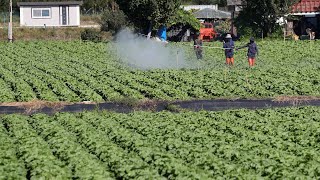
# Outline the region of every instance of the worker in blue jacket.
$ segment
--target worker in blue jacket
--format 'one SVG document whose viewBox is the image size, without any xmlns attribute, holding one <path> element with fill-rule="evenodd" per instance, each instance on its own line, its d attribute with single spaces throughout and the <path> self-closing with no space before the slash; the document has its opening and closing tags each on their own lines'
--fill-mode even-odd
<svg viewBox="0 0 320 180">
<path fill-rule="evenodd" d="M 165 42 L 167 39 L 167 29 L 165 25 L 161 25 L 158 31 L 157 35 L 160 39 L 161 41 Z"/>
<path fill-rule="evenodd" d="M 248 47 L 248 53 L 247 53 L 249 65 L 249 67 L 251 67 L 255 66 L 256 57 L 259 53 L 257 44 L 256 44 L 254 39 L 253 37 L 250 38 L 250 42 L 244 46 L 240 47 L 235 50 L 237 50 Z"/>
<path fill-rule="evenodd" d="M 226 38 L 223 44 L 223 48 L 225 51 L 226 60 L 226 64 L 232 66 L 234 65 L 234 50 L 235 46 L 231 36 L 230 34 L 227 34 Z"/>
</svg>

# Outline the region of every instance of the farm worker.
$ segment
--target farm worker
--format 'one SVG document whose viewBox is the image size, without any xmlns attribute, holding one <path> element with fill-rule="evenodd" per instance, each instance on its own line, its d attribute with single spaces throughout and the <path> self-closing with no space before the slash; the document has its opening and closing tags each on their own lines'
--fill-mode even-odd
<svg viewBox="0 0 320 180">
<path fill-rule="evenodd" d="M 249 66 L 252 67 L 255 65 L 256 55 L 258 55 L 258 48 L 253 37 L 252 38 L 251 36 L 250 41 L 247 45 L 240 47 L 235 50 L 238 50 L 244 48 L 248 47 L 246 48 L 248 48 L 248 52 L 247 54 L 248 58 Z"/>
<path fill-rule="evenodd" d="M 201 39 L 200 38 L 199 33 L 196 33 L 195 37 L 194 38 L 194 48 L 197 58 L 197 59 L 201 59 L 203 58 L 202 53 L 202 47 L 203 43 Z"/>
<path fill-rule="evenodd" d="M 158 41 L 162 42 L 166 44 L 168 43 L 167 40 L 167 29 L 165 25 L 161 25 L 157 33 L 156 41 Z"/>
<path fill-rule="evenodd" d="M 232 38 L 230 34 L 227 34 L 226 39 L 223 44 L 223 49 L 225 50 L 226 62 L 227 65 L 234 65 L 234 47 L 235 49 L 234 42 L 233 43 Z"/>
<path fill-rule="evenodd" d="M 167 40 L 167 36 L 166 32 L 167 30 L 165 25 L 161 25 L 158 31 L 157 35 L 160 39 L 162 41 L 166 41 Z"/>
</svg>

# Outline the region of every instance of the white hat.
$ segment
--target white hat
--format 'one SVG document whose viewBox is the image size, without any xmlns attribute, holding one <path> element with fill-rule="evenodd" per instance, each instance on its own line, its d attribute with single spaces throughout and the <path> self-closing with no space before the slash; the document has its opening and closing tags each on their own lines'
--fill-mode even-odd
<svg viewBox="0 0 320 180">
<path fill-rule="evenodd" d="M 232 39 L 231 35 L 232 34 L 227 34 L 226 38 L 230 39 L 231 37 Z"/>
</svg>

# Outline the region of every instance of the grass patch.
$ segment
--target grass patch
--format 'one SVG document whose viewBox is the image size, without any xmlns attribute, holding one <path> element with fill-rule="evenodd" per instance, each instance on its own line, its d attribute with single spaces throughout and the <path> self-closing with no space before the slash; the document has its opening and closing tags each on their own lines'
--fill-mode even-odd
<svg viewBox="0 0 320 180">
<path fill-rule="evenodd" d="M 74 27 L 65 27 L 55 28 L 51 27 L 45 28 L 32 28 L 27 27 L 23 28 L 14 28 L 13 31 L 13 36 L 15 41 L 20 41 L 41 40 L 80 40 L 81 38 L 81 34 L 85 29 L 86 28 Z M 8 37 L 7 29 L 1 29 L 3 33 L 0 33 L 0 41 L 7 41 Z M 107 32 L 100 32 L 102 40 L 103 41 L 107 41 L 111 38 L 111 34 Z"/>
<path fill-rule="evenodd" d="M 126 97 L 119 99 L 114 102 L 116 102 L 120 104 L 125 105 L 131 107 L 136 107 L 140 104 L 140 100 L 136 98 L 130 97 Z"/>
<path fill-rule="evenodd" d="M 80 20 L 81 18 L 81 25 L 98 25 L 101 20 L 101 15 L 99 14 L 95 14 L 97 15 L 81 15 Z"/>
<path fill-rule="evenodd" d="M 172 112 L 179 113 L 183 112 L 187 112 L 187 110 L 182 108 L 178 105 L 170 104 L 169 104 L 166 106 L 166 110 Z"/>
</svg>

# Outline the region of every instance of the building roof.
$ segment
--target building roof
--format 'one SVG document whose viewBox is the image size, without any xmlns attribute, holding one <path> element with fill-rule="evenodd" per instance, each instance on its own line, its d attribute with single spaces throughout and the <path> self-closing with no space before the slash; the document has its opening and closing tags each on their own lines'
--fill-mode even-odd
<svg viewBox="0 0 320 180">
<path fill-rule="evenodd" d="M 299 2 L 292 6 L 292 13 L 305 13 L 320 12 L 320 0 L 300 0 Z"/>
<path fill-rule="evenodd" d="M 218 9 L 218 5 L 216 4 L 214 5 L 181 5 L 180 7 L 184 8 L 183 9 L 188 11 L 193 9 L 196 10 L 201 10 L 206 8 L 217 9 Z"/>
<path fill-rule="evenodd" d="M 60 2 L 19 2 L 17 3 L 18 7 L 23 6 L 52 6 L 67 5 L 82 5 L 83 3 L 83 1 L 64 1 Z"/>
<path fill-rule="evenodd" d="M 232 13 L 223 11 L 207 8 L 202 10 L 201 10 L 194 13 L 193 13 L 197 19 L 211 19 L 215 18 L 222 19 L 226 19 L 231 18 L 231 14 Z"/>
<path fill-rule="evenodd" d="M 236 6 L 243 5 L 242 0 L 227 0 L 227 5 L 230 6 Z"/>
</svg>

